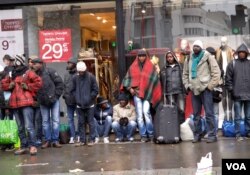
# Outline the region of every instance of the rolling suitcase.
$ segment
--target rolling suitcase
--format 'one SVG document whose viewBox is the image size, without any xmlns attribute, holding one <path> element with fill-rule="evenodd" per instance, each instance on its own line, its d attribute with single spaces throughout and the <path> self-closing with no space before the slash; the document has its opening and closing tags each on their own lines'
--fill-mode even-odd
<svg viewBox="0 0 250 175">
<path fill-rule="evenodd" d="M 180 124 L 179 119 L 180 111 L 177 107 L 177 106 L 172 104 L 172 100 L 171 100 L 171 104 L 169 105 L 166 104 L 165 93 L 164 96 L 164 103 L 159 105 L 156 111 L 155 117 L 154 120 L 154 129 L 155 127 L 154 136 L 154 140 L 156 144 L 164 143 L 168 144 L 179 143 L 180 141 Z M 172 99 L 172 95 L 171 98 Z"/>
</svg>

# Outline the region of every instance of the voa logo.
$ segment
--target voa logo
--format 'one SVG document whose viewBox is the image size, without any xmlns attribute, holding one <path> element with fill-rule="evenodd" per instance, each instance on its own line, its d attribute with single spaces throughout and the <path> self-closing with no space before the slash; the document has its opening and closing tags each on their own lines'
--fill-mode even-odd
<svg viewBox="0 0 250 175">
<path fill-rule="evenodd" d="M 230 170 L 237 170 L 235 171 L 240 170 L 246 170 L 246 167 L 244 163 L 239 164 L 241 163 L 226 163 L 227 169 Z"/>
</svg>

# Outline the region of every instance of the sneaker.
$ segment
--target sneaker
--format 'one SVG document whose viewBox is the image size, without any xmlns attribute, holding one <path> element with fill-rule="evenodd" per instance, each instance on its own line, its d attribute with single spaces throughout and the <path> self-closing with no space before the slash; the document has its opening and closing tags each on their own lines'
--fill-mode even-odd
<svg viewBox="0 0 250 175">
<path fill-rule="evenodd" d="M 209 143 L 217 142 L 217 138 L 216 137 L 214 138 L 207 138 L 206 142 Z"/>
<path fill-rule="evenodd" d="M 145 137 L 142 137 L 141 140 L 141 142 L 145 143 L 146 142 L 149 140 Z"/>
<path fill-rule="evenodd" d="M 195 136 L 193 140 L 192 139 L 192 143 L 196 143 L 201 142 L 201 137 L 199 136 Z"/>
<path fill-rule="evenodd" d="M 89 141 L 91 142 L 88 142 L 87 146 L 91 146 L 90 147 L 94 145 L 95 144 L 94 141 Z"/>
<path fill-rule="evenodd" d="M 69 145 L 70 144 L 74 144 L 74 137 L 70 137 Z"/>
<path fill-rule="evenodd" d="M 105 144 L 109 143 L 109 137 L 104 137 L 103 141 L 104 141 Z"/>
<path fill-rule="evenodd" d="M 36 155 L 37 153 L 37 148 L 35 146 L 31 146 L 30 149 L 30 155 Z"/>
<path fill-rule="evenodd" d="M 236 140 L 240 142 L 245 140 L 244 139 L 244 138 L 240 136 L 238 136 L 237 135 Z"/>
<path fill-rule="evenodd" d="M 38 147 L 42 145 L 42 141 L 39 139 L 38 138 L 36 142 L 35 143 L 37 147 L 38 145 Z"/>
<path fill-rule="evenodd" d="M 116 138 L 115 141 L 117 143 L 121 141 L 119 138 Z"/>
<path fill-rule="evenodd" d="M 80 143 L 76 143 L 75 146 L 76 147 L 84 146 L 86 144 L 83 142 L 78 142 Z"/>
<path fill-rule="evenodd" d="M 100 137 L 96 137 L 95 139 L 95 143 L 98 143 L 100 139 L 98 138 Z"/>
<path fill-rule="evenodd" d="M 77 141 L 75 142 L 80 143 L 80 136 L 77 136 Z"/>
<path fill-rule="evenodd" d="M 29 151 L 28 150 L 27 148 L 20 148 L 13 153 L 16 155 L 20 155 L 25 154 Z"/>
<path fill-rule="evenodd" d="M 135 141 L 134 140 L 133 136 L 132 138 L 131 136 L 128 140 L 131 142 Z"/>
</svg>

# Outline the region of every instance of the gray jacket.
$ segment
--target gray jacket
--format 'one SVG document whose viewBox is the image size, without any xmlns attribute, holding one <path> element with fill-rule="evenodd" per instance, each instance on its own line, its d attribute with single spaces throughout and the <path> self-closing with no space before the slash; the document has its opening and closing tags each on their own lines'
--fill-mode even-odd
<svg viewBox="0 0 250 175">
<path fill-rule="evenodd" d="M 214 90 L 212 89 L 219 84 L 221 73 L 220 69 L 216 60 L 209 52 L 205 51 L 204 55 L 200 61 L 197 68 L 197 77 L 194 79 L 192 79 L 191 74 L 192 62 L 192 58 L 188 59 L 186 59 L 184 63 L 183 74 L 183 83 L 186 89 L 188 89 L 192 90 L 195 95 L 199 95 L 202 92 L 207 88 L 210 90 Z"/>
</svg>

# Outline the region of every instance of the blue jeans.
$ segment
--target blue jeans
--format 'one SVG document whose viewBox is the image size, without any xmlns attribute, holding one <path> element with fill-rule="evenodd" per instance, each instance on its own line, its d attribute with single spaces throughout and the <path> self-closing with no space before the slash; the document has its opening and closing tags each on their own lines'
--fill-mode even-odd
<svg viewBox="0 0 250 175">
<path fill-rule="evenodd" d="M 126 126 L 125 127 L 120 125 L 119 122 L 115 121 L 112 123 L 112 127 L 115 133 L 117 139 L 118 137 L 121 140 L 123 140 L 124 136 L 125 137 L 128 139 L 134 136 L 134 133 L 137 125 L 135 121 L 129 121 L 128 125 Z"/>
<path fill-rule="evenodd" d="M 235 100 L 234 103 L 234 111 L 235 115 L 234 119 L 235 123 L 235 130 L 236 136 L 240 136 L 240 125 L 241 117 L 242 107 L 243 107 L 245 118 L 245 126 L 246 134 L 250 134 L 250 101 L 241 101 Z"/>
<path fill-rule="evenodd" d="M 109 135 L 110 130 L 111 128 L 112 122 L 112 118 L 111 116 L 107 116 L 103 124 L 99 124 L 96 119 L 94 119 L 96 128 L 96 137 L 103 137 L 101 136 L 105 137 L 108 137 Z"/>
<path fill-rule="evenodd" d="M 86 133 L 85 128 L 87 122 L 89 126 L 89 135 L 90 137 L 88 141 L 90 142 L 94 142 L 95 138 L 95 129 L 94 112 L 94 107 L 90 107 L 92 108 L 85 109 L 77 108 L 78 122 L 78 127 L 80 139 L 80 142 L 85 143 L 86 143 Z"/>
<path fill-rule="evenodd" d="M 140 98 L 136 96 L 134 96 L 134 101 L 136 112 L 137 121 L 139 129 L 140 135 L 142 137 L 153 137 L 153 128 L 152 117 L 150 111 L 150 103 L 147 101 Z"/>
<path fill-rule="evenodd" d="M 40 105 L 40 108 L 42 116 L 43 124 L 43 128 L 45 136 L 45 139 L 46 141 L 54 143 L 59 141 L 59 131 L 60 117 L 59 100 L 57 100 L 54 104 L 49 107 L 48 106 Z"/>
<path fill-rule="evenodd" d="M 34 124 L 35 128 L 36 136 L 37 139 L 42 140 L 43 133 L 42 122 L 42 117 L 40 107 L 35 107 L 34 109 L 33 107 L 34 113 L 34 117 L 35 119 Z"/>
<path fill-rule="evenodd" d="M 26 148 L 30 146 L 36 146 L 35 141 L 36 143 L 36 135 L 35 131 L 34 126 L 33 108 L 31 107 L 21 107 L 23 108 L 19 108 L 13 109 L 13 113 L 15 117 L 17 123 L 18 129 L 18 133 L 21 143 L 21 148 Z M 27 129 L 27 133 L 26 135 L 26 131 Z"/>
<path fill-rule="evenodd" d="M 215 115 L 214 115 L 212 91 L 206 89 L 199 95 L 194 95 L 192 92 L 192 102 L 194 118 L 194 137 L 201 137 L 202 132 L 201 125 L 201 120 L 200 116 L 202 107 L 202 104 L 204 107 L 206 119 L 206 123 L 207 129 L 208 139 L 215 139 L 216 137 L 216 132 Z"/>
<path fill-rule="evenodd" d="M 74 118 L 74 114 L 76 110 L 76 106 L 74 105 L 67 105 L 67 111 L 68 121 L 70 129 L 70 135 L 71 137 L 75 137 L 75 127 Z"/>
</svg>

